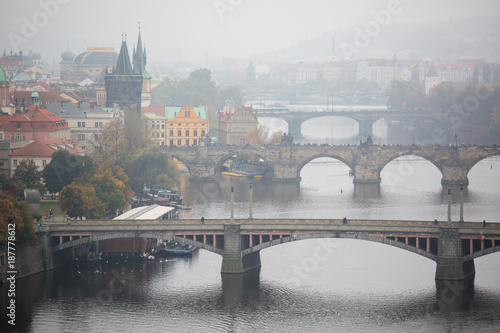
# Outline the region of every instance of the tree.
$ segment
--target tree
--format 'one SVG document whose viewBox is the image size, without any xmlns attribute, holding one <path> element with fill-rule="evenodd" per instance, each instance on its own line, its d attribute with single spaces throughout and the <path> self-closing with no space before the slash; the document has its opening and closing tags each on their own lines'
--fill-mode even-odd
<svg viewBox="0 0 500 333">
<path fill-rule="evenodd" d="M 96 195 L 105 206 L 106 211 L 110 211 L 112 212 L 123 207 L 127 203 L 131 200 L 134 194 L 129 183 L 129 178 L 122 168 L 116 165 L 112 166 L 100 167 L 97 173 L 90 178 L 90 185 L 94 188 Z"/>
<path fill-rule="evenodd" d="M 432 108 L 437 109 L 443 109 L 447 110 L 451 108 L 455 103 L 456 96 L 457 92 L 453 85 L 445 83 L 442 83 L 435 86 L 431 89 L 427 98 L 427 105 Z"/>
<path fill-rule="evenodd" d="M 420 86 L 413 82 L 397 81 L 392 82 L 392 86 L 388 101 L 388 107 L 391 108 L 405 111 L 406 110 L 413 110 L 417 107 L 421 107 L 425 105 L 425 96 Z"/>
<path fill-rule="evenodd" d="M 263 125 L 259 125 L 259 127 L 247 133 L 247 142 L 252 145 L 280 144 L 283 133 L 280 131 L 272 133 L 270 132 L 269 128 Z"/>
<path fill-rule="evenodd" d="M 36 184 L 40 181 L 41 173 L 42 172 L 38 171 L 39 168 L 32 159 L 24 159 L 20 161 L 13 174 L 13 179 L 17 181 L 21 181 L 27 188 L 34 188 Z"/>
<path fill-rule="evenodd" d="M 89 214 L 92 208 L 92 199 L 88 197 L 88 196 L 84 187 L 71 183 L 63 188 L 60 193 L 59 200 L 59 205 L 63 211 L 67 213 L 71 217 L 80 218 Z"/>
<path fill-rule="evenodd" d="M 168 154 L 160 149 L 158 146 L 152 146 L 138 152 L 128 160 L 125 165 L 125 169 L 127 173 L 131 178 L 133 190 L 138 194 L 143 192 L 143 187 L 145 186 L 150 187 L 154 185 L 162 186 L 167 189 L 173 188 L 176 184 L 177 180 L 177 168 Z"/>
<path fill-rule="evenodd" d="M 71 154 L 65 150 L 59 150 L 52 155 L 50 164 L 49 162 L 42 171 L 42 176 L 44 179 L 48 190 L 52 193 L 60 192 L 62 188 L 72 183 L 75 178 L 82 177 L 85 173 L 90 174 L 94 173 L 97 168 L 97 165 L 93 159 L 87 156 L 82 156 Z"/>
<path fill-rule="evenodd" d="M 16 245 L 26 245 L 30 244 L 32 245 L 36 243 L 36 238 L 33 227 L 33 217 L 29 205 L 24 201 L 17 202 L 16 199 L 8 195 L 0 193 L 0 234 L 8 234 L 9 225 L 15 224 L 15 238 Z"/>
</svg>

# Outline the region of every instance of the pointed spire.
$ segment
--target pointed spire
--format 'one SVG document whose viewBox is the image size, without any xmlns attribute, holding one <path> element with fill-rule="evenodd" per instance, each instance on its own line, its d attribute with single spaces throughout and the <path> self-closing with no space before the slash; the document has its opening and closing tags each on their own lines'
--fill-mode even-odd
<svg viewBox="0 0 500 333">
<path fill-rule="evenodd" d="M 145 49 L 143 49 L 142 36 L 141 38 L 140 24 L 139 27 L 139 32 L 138 36 L 137 47 L 135 51 L 135 55 L 133 60 L 134 64 L 134 73 L 137 74 L 143 75 L 144 78 L 150 78 L 150 77 L 145 68 L 146 62 Z"/>
<path fill-rule="evenodd" d="M 128 48 L 125 40 L 123 40 L 117 62 L 116 66 L 116 70 L 115 74 L 120 75 L 129 75 L 133 74 L 133 72 L 132 68 L 128 51 Z M 126 38 L 126 33 L 125 36 Z"/>
</svg>

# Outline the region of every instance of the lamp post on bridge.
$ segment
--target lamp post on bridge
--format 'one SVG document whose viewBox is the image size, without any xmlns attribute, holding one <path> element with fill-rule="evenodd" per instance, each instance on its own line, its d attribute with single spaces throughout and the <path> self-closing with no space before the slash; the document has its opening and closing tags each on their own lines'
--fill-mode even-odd
<svg viewBox="0 0 500 333">
<path fill-rule="evenodd" d="M 463 190 L 463 183 L 461 183 L 460 186 L 460 218 L 459 222 L 464 222 L 463 203 L 464 205 Z"/>
<path fill-rule="evenodd" d="M 249 196 L 249 219 L 253 219 L 252 211 L 253 201 L 253 193 L 252 182 L 250 182 L 250 186 L 249 187 L 250 191 Z"/>
<path fill-rule="evenodd" d="M 235 220 L 234 219 L 234 186 L 231 186 L 231 221 Z"/>
<path fill-rule="evenodd" d="M 451 188 L 448 188 L 448 211 L 447 226 L 451 226 Z"/>
</svg>

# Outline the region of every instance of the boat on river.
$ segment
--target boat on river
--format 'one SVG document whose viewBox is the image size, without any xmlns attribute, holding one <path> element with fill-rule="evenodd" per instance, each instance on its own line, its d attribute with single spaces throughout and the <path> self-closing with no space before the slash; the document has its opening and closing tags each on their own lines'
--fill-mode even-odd
<svg viewBox="0 0 500 333">
<path fill-rule="evenodd" d="M 198 248 L 192 245 L 182 244 L 175 242 L 170 242 L 166 243 L 163 243 L 158 252 L 159 255 L 166 256 L 191 256 L 194 252 L 198 250 Z"/>
</svg>

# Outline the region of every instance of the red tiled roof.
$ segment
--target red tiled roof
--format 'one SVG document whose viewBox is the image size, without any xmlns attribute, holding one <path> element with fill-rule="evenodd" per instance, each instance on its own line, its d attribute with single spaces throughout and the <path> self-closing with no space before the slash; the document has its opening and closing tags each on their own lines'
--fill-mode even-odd
<svg viewBox="0 0 500 333">
<path fill-rule="evenodd" d="M 142 106 L 141 111 L 142 114 L 147 113 L 155 113 L 159 116 L 165 116 L 165 108 L 163 107 L 143 107 Z"/>
<path fill-rule="evenodd" d="M 57 92 L 49 91 L 38 91 L 39 97 L 39 102 L 47 104 L 57 102 L 67 102 L 67 99 L 60 96 Z M 23 97 L 24 98 L 27 106 L 31 106 L 31 97 L 32 91 L 14 91 L 11 95 L 11 104 L 14 104 L 14 101 L 17 97 L 18 101 L 18 105 L 21 105 Z"/>
<path fill-rule="evenodd" d="M 65 140 L 61 138 L 48 138 L 50 139 L 37 140 L 9 154 L 9 156 L 31 156 L 35 157 L 40 156 L 45 156 L 49 157 L 58 150 L 66 150 L 72 154 L 83 154 L 86 150 L 80 147 L 75 145 L 69 140 Z"/>
<path fill-rule="evenodd" d="M 19 113 L 12 115 L 0 115 L 0 128 L 8 130 L 32 131 L 33 130 L 51 131 L 63 129 L 70 129 L 65 119 L 40 106 L 29 106 L 25 112 Z"/>
</svg>

